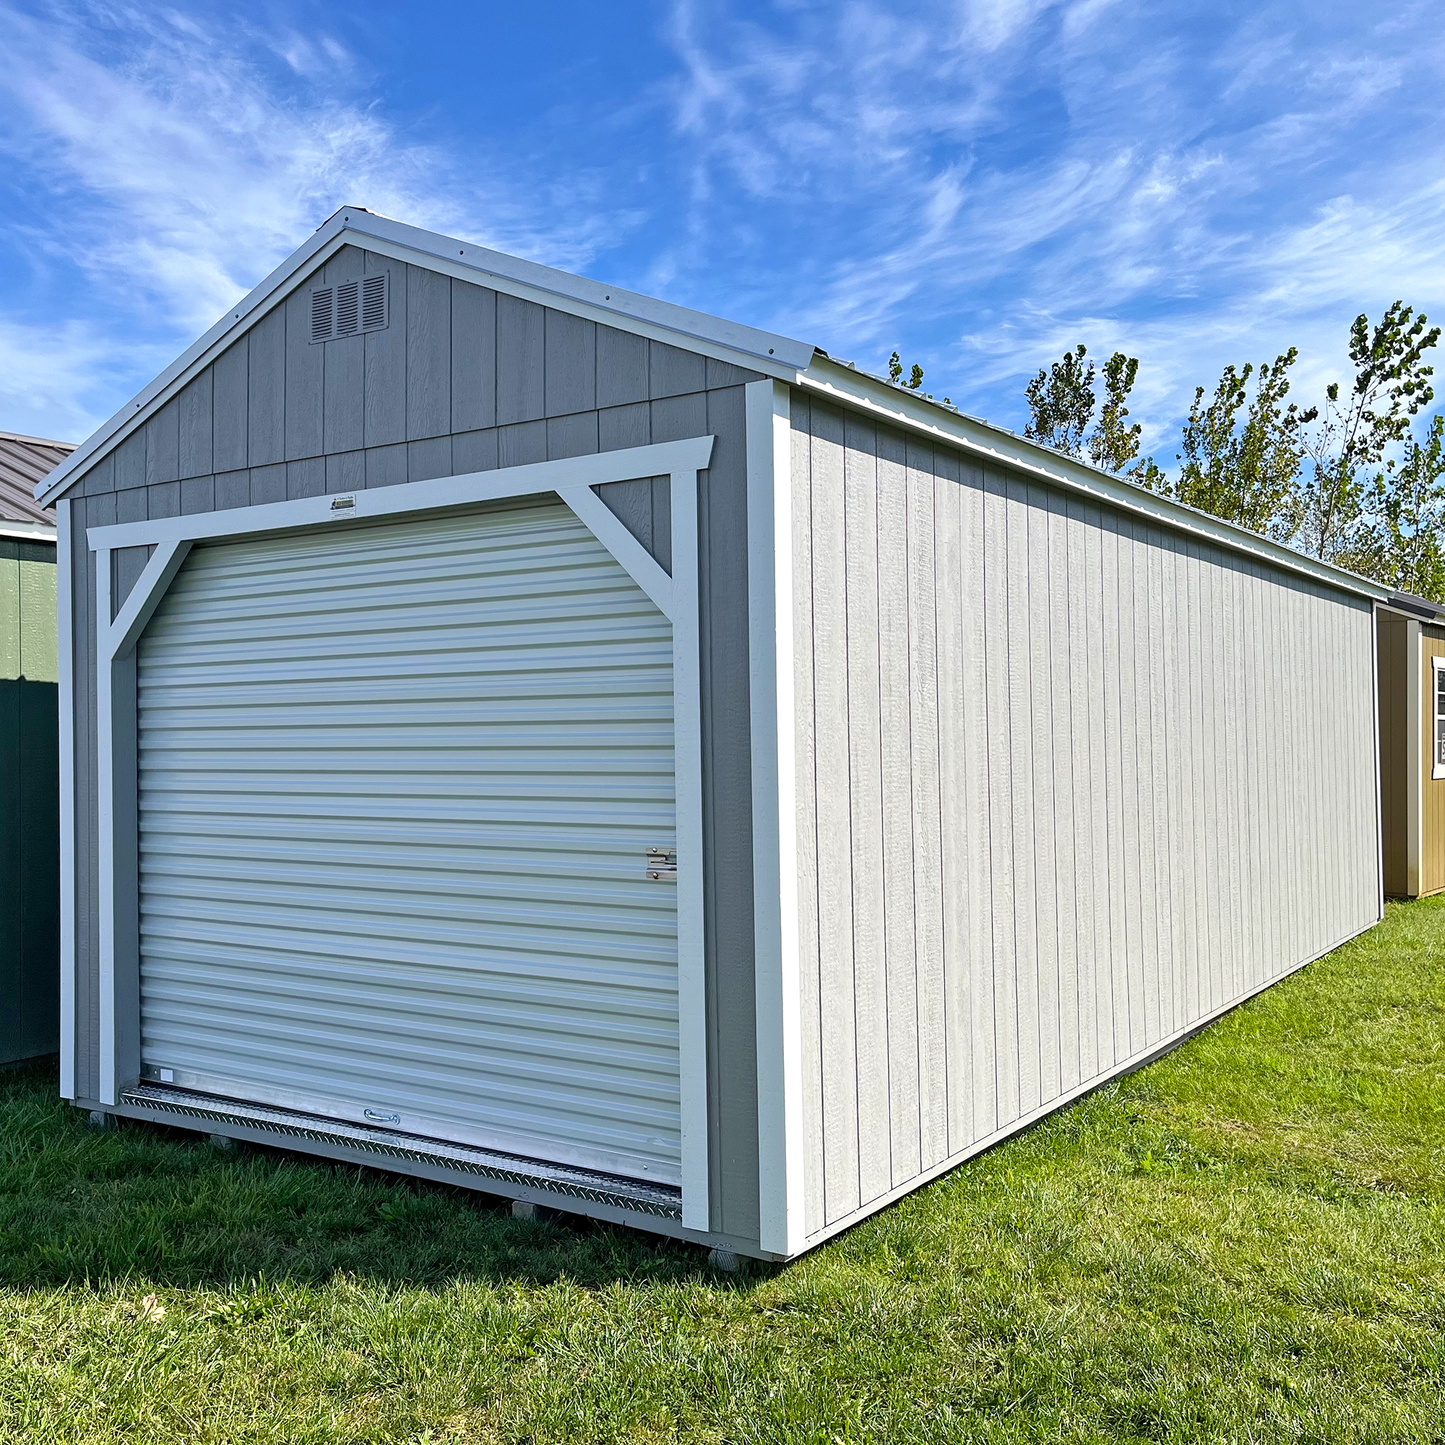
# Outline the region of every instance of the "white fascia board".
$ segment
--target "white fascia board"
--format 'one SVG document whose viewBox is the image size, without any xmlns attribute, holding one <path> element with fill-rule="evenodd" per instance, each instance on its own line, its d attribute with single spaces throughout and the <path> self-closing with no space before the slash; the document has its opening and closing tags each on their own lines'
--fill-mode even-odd
<svg viewBox="0 0 1445 1445">
<path fill-rule="evenodd" d="M 8 520 L 0 520 L 0 537 L 18 540 L 27 540 L 54 544 L 58 538 L 56 525 Z"/>
<path fill-rule="evenodd" d="M 385 218 L 351 206 L 336 213 L 185 352 L 81 444 L 35 487 L 36 499 L 47 506 L 63 493 L 71 480 L 148 419 L 234 340 L 297 289 L 342 246 L 350 244 L 622 329 L 676 345 L 735 364 L 791 380 L 815 353 L 810 345 L 583 278 Z"/>
<path fill-rule="evenodd" d="M 931 436 L 995 464 L 1031 474 L 1047 484 L 1088 495 L 1099 502 L 1140 515 L 1170 530 L 1189 533 L 1223 548 L 1308 577 L 1329 587 L 1380 602 L 1391 596 L 1388 589 L 1354 573 L 1308 557 L 1267 538 L 1150 491 L 1009 432 L 907 392 L 820 354 L 797 376 L 797 386 L 843 407 L 864 411 L 907 430 Z"/>
</svg>

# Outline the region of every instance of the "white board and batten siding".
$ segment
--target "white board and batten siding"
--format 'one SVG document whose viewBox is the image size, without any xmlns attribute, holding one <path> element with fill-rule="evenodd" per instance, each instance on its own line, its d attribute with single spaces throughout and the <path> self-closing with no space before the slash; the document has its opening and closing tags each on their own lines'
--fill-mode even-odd
<svg viewBox="0 0 1445 1445">
<path fill-rule="evenodd" d="M 149 626 L 138 651 L 141 1057 L 145 1077 L 207 1092 L 675 1185 L 680 1182 L 677 887 L 648 880 L 647 849 L 676 847 L 672 632 L 668 621 L 569 508 L 554 500 L 345 530 L 218 543 L 193 550 Z"/>
<path fill-rule="evenodd" d="M 804 1234 L 811 1243 L 1158 1048 L 1366 927 L 1379 916 L 1370 602 L 890 428 L 791 392 L 791 583 Z"/>
</svg>

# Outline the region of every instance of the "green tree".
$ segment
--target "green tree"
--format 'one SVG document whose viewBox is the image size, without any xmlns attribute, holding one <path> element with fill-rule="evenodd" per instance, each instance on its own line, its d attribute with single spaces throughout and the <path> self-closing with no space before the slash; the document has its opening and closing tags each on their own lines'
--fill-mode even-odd
<svg viewBox="0 0 1445 1445">
<path fill-rule="evenodd" d="M 1259 365 L 1252 398 L 1248 382 L 1256 374 L 1252 364 L 1226 367 L 1207 405 L 1204 386 L 1198 387 L 1181 438 L 1180 473 L 1168 491 L 1180 501 L 1283 542 L 1295 536 L 1300 518 L 1298 478 L 1305 453 L 1300 429 L 1317 418 L 1316 410 L 1301 412 L 1295 403 L 1286 403 L 1290 385 L 1289 371 L 1298 358 L 1292 347 L 1273 362 Z"/>
<path fill-rule="evenodd" d="M 899 353 L 896 349 L 889 359 L 889 377 L 891 382 L 904 388 L 916 391 L 921 388 L 924 376 L 924 370 L 918 363 L 913 364 L 909 378 L 903 381 L 903 368 Z"/>
<path fill-rule="evenodd" d="M 1096 403 L 1094 388 L 1095 368 L 1091 361 L 1086 362 L 1086 348 L 1081 342 L 1073 352 L 1065 352 L 1062 359 L 1041 370 L 1024 388 L 1031 413 L 1025 436 L 1082 460 L 1086 434 Z"/>
<path fill-rule="evenodd" d="M 1130 422 L 1127 401 L 1138 375 L 1139 360 L 1116 350 L 1102 369 L 1104 396 L 1098 422 L 1089 430 L 1098 398 L 1096 394 L 1096 369 L 1082 343 L 1036 375 L 1024 388 L 1031 413 L 1025 436 L 1155 490 L 1165 490 L 1164 477 L 1152 458 L 1138 459 L 1143 424 Z"/>
<path fill-rule="evenodd" d="M 1349 566 L 1367 567 L 1374 561 L 1370 520 L 1365 509 L 1372 489 L 1371 468 L 1381 465 L 1387 448 L 1408 437 L 1412 418 L 1433 400 L 1432 369 L 1423 358 L 1441 337 L 1440 327 L 1427 328 L 1427 317 L 1396 300 L 1372 329 L 1366 314 L 1359 314 L 1350 331 L 1349 355 L 1356 372 L 1348 396 L 1342 399 L 1340 383 L 1331 383 L 1318 427 L 1308 438 L 1307 449 L 1315 465 L 1303 488 L 1298 544 L 1315 557 Z"/>
<path fill-rule="evenodd" d="M 1103 367 L 1104 401 L 1098 422 L 1087 444 L 1090 461 L 1105 470 L 1118 474 L 1137 461 L 1143 424 L 1128 424 L 1129 410 L 1126 403 L 1137 376 L 1139 361 L 1116 351 Z"/>
<path fill-rule="evenodd" d="M 1445 448 L 1445 415 L 1437 413 L 1431 420 L 1423 441 L 1409 440 L 1398 463 L 1391 458 L 1373 481 L 1370 507 L 1372 524 L 1366 548 L 1369 574 L 1392 588 L 1445 603 Z"/>
</svg>

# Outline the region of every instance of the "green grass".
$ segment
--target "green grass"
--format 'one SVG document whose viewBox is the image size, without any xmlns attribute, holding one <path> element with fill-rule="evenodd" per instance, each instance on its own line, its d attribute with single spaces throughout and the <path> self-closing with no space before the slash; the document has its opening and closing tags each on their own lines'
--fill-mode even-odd
<svg viewBox="0 0 1445 1445">
<path fill-rule="evenodd" d="M 697 1251 L 608 1227 L 514 1222 L 495 1200 L 258 1149 L 227 1157 L 189 1134 L 135 1124 L 101 1135 L 55 1098 L 51 1074 L 0 1075 L 0 1441 L 378 1441 L 1445 1441 L 1445 902 L 1393 907 L 1382 927 L 1271 990 L 1169 1056 L 958 1170 L 790 1267 L 714 1277 Z"/>
</svg>

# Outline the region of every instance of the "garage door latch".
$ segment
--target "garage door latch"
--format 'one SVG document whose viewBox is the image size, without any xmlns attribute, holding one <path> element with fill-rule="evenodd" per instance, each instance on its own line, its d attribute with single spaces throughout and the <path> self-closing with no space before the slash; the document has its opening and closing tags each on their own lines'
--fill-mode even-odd
<svg viewBox="0 0 1445 1445">
<path fill-rule="evenodd" d="M 677 857 L 675 849 L 661 848 L 648 848 L 647 853 L 647 875 L 650 880 L 677 882 Z"/>
</svg>

